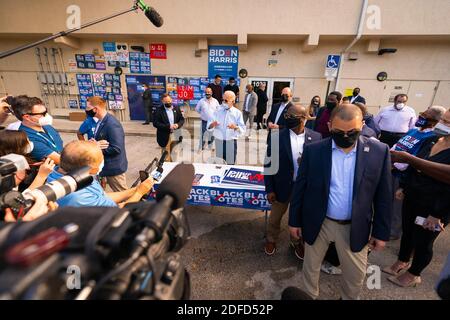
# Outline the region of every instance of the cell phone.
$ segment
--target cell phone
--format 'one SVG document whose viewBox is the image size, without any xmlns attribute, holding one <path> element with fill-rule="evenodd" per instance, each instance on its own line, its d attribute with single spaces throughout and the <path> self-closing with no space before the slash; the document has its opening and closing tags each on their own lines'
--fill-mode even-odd
<svg viewBox="0 0 450 320">
<path fill-rule="evenodd" d="M 425 222 L 426 219 L 424 217 L 418 216 L 417 216 L 415 220 L 415 224 L 420 225 L 418 226 L 423 226 Z M 438 232 L 442 231 L 441 226 L 439 225 L 435 225 L 434 231 Z"/>
</svg>

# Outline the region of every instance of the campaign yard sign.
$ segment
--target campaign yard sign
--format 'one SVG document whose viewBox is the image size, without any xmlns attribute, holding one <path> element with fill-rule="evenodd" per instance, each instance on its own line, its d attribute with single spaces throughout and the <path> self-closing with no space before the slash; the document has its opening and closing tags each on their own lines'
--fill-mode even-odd
<svg viewBox="0 0 450 320">
<path fill-rule="evenodd" d="M 238 78 L 238 67 L 239 53 L 238 46 L 208 46 L 208 75 L 209 79 L 214 79 L 215 75 L 219 74 L 223 79 L 227 79 L 230 77 Z"/>
<path fill-rule="evenodd" d="M 264 186 L 264 178 L 263 174 L 259 171 L 248 170 L 244 169 L 234 168 L 233 167 L 226 171 L 222 180 L 222 184 L 225 183 L 236 185 L 255 185 Z"/>
</svg>

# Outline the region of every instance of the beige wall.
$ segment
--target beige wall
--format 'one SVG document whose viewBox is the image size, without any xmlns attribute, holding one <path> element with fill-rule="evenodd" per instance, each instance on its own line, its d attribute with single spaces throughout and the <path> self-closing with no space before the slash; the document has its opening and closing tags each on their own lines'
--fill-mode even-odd
<svg viewBox="0 0 450 320">
<path fill-rule="evenodd" d="M 150 42 L 165 42 L 168 47 L 168 60 L 152 60 L 152 74 L 198 76 L 207 76 L 207 52 L 203 51 L 202 56 L 198 58 L 194 56 L 199 39 L 206 38 L 209 45 L 237 45 L 237 34 L 248 35 L 247 44 L 240 49 L 239 68 L 247 68 L 250 77 L 279 78 L 294 78 L 294 95 L 306 104 L 314 94 L 325 95 L 327 84 L 324 74 L 324 65 L 327 54 L 338 54 L 350 43 L 356 30 L 362 0 L 320 0 L 312 1 L 290 0 L 278 1 L 266 0 L 230 1 L 202 0 L 156 0 L 151 2 L 165 19 L 164 27 L 157 29 L 149 24 L 143 15 L 131 13 L 79 32 L 74 36 L 80 43 L 78 50 L 52 42 L 45 43 L 46 47 L 61 47 L 64 53 L 66 72 L 68 68 L 68 59 L 74 59 L 75 53 L 91 53 L 96 48 L 102 53 L 102 41 L 126 42 L 130 45 L 142 45 L 147 48 Z M 413 88 L 418 111 L 431 102 L 450 107 L 450 21 L 446 16 L 449 12 L 450 0 L 423 1 L 419 0 L 369 0 L 369 5 L 380 5 L 382 30 L 372 31 L 365 26 L 363 38 L 349 51 L 358 53 L 358 61 L 344 60 L 338 90 L 359 86 L 373 113 L 386 103 L 395 83 L 403 83 L 405 89 Z M 83 22 L 127 7 L 133 1 L 117 0 L 96 1 L 78 0 L 29 0 L 1 1 L 0 15 L 0 51 L 13 48 L 54 32 L 65 29 L 66 7 L 71 4 L 80 5 Z M 33 48 L 16 55 L 0 60 L 0 74 L 3 78 L 0 88 L 0 93 L 41 95 L 36 75 L 38 68 Z M 393 47 L 398 49 L 397 53 L 381 55 L 367 52 L 368 41 L 381 38 L 380 47 Z M 308 34 L 320 34 L 319 45 L 307 53 L 302 48 L 304 40 Z M 378 82 L 375 77 L 379 71 L 386 71 L 390 79 L 386 82 Z M 274 67 L 268 67 L 268 59 L 276 59 L 279 63 Z M 14 11 L 22 12 L 13 19 L 5 13 Z M 272 57 L 271 52 L 282 48 L 282 53 Z M 67 114 L 67 110 L 58 110 L 61 115 Z M 242 79 L 242 91 L 247 80 Z M 407 13 L 399 14 L 407 6 Z M 37 11 L 40 19 L 35 19 Z"/>
</svg>

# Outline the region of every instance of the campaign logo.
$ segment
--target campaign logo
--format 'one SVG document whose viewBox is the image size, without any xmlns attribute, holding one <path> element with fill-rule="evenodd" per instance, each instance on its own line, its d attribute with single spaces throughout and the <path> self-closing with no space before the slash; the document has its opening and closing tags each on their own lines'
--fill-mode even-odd
<svg viewBox="0 0 450 320">
<path fill-rule="evenodd" d="M 264 186 L 264 176 L 258 171 L 248 170 L 244 169 L 232 168 L 226 172 L 224 177 L 222 183 L 236 184 L 243 185 L 259 185 Z"/>
<path fill-rule="evenodd" d="M 212 176 L 211 177 L 211 182 L 212 184 L 216 184 L 220 183 L 220 176 L 216 175 Z"/>
</svg>

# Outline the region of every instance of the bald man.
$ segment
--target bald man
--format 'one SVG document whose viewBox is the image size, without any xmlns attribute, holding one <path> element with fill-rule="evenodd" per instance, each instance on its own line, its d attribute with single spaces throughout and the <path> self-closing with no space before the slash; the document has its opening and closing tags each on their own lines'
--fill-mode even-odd
<svg viewBox="0 0 450 320">
<path fill-rule="evenodd" d="M 225 160 L 227 164 L 235 164 L 237 151 L 237 139 L 246 132 L 246 127 L 243 118 L 242 112 L 238 109 L 234 107 L 236 96 L 233 91 L 226 91 L 223 96 L 223 103 L 214 113 L 212 118 L 208 122 L 207 127 L 209 131 L 211 131 L 215 138 L 216 150 L 216 156 Z"/>
<path fill-rule="evenodd" d="M 60 207 L 110 207 L 123 206 L 124 204 L 138 201 L 151 190 L 153 183 L 153 179 L 149 178 L 136 187 L 119 192 L 114 192 L 106 193 L 101 186 L 96 177 L 90 185 L 78 191 L 71 193 L 57 201 Z M 101 149 L 95 142 L 89 141 L 73 141 L 65 146 L 61 154 L 60 166 L 55 168 L 48 178 L 48 182 L 56 180 L 70 172 L 81 168 L 87 166 L 91 167 L 90 174 L 97 176 L 100 174 L 104 166 L 104 157 Z"/>
<path fill-rule="evenodd" d="M 279 130 L 285 128 L 286 124 L 284 116 L 286 112 L 292 105 L 292 91 L 288 86 L 282 90 L 281 98 L 281 102 L 273 105 L 271 111 L 267 120 L 269 133 L 268 136 L 268 142 L 271 135 L 272 130 Z"/>
<path fill-rule="evenodd" d="M 288 208 L 291 196 L 293 185 L 298 174 L 298 170 L 304 147 L 309 144 L 320 140 L 322 135 L 304 127 L 305 125 L 308 113 L 306 107 L 299 105 L 294 105 L 289 108 L 285 114 L 286 128 L 282 129 L 278 132 L 274 132 L 272 136 L 279 135 L 279 139 L 275 139 L 274 143 L 280 143 L 275 147 L 269 142 L 267 152 L 268 161 L 266 161 L 264 179 L 266 192 L 268 199 L 272 206 L 269 221 L 265 246 L 264 249 L 266 254 L 270 256 L 274 254 L 276 250 L 276 243 L 279 237 L 281 220 Z M 297 239 L 291 239 L 291 245 L 297 258 L 302 260 L 304 255 L 303 244 Z M 275 173 L 267 172 L 272 168 Z"/>
<path fill-rule="evenodd" d="M 319 277 L 322 262 L 330 243 L 334 242 L 341 265 L 343 281 L 341 292 L 341 299 L 358 299 L 364 280 L 367 268 L 367 255 L 369 246 L 372 250 L 382 250 L 389 239 L 393 197 L 391 171 L 391 161 L 388 146 L 376 140 L 362 136 L 363 118 L 362 112 L 356 105 L 343 104 L 334 108 L 330 117 L 329 129 L 331 137 L 310 145 L 305 146 L 296 182 L 293 189 L 289 215 L 290 234 L 294 238 L 302 237 L 305 242 L 305 250 L 301 288 L 309 297 L 316 299 L 319 295 Z"/>
</svg>

